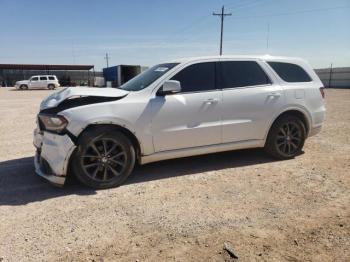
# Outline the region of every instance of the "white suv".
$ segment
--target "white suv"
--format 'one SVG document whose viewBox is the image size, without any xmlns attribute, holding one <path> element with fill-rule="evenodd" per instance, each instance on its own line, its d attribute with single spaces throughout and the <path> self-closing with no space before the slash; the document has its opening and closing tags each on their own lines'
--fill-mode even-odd
<svg viewBox="0 0 350 262">
<path fill-rule="evenodd" d="M 38 126 L 34 133 L 34 144 L 37 149 L 35 160 L 36 172 L 56 185 L 63 185 L 69 170 L 85 185 L 95 188 L 107 188 L 122 184 L 132 171 L 136 162 L 143 164 L 168 159 L 246 148 L 263 147 L 270 154 L 279 159 L 291 159 L 301 152 L 305 139 L 319 132 L 325 116 L 323 85 L 313 70 L 304 60 L 296 58 L 261 56 L 218 56 L 184 59 L 157 65 L 149 69 L 118 88 L 67 88 L 51 95 L 42 102 L 38 116 Z"/>
<path fill-rule="evenodd" d="M 52 90 L 60 86 L 59 82 L 56 76 L 54 75 L 40 75 L 36 76 L 33 76 L 28 80 L 17 81 L 15 85 L 16 89 L 26 90 L 31 88 L 35 89 L 42 88 L 47 88 Z"/>
</svg>

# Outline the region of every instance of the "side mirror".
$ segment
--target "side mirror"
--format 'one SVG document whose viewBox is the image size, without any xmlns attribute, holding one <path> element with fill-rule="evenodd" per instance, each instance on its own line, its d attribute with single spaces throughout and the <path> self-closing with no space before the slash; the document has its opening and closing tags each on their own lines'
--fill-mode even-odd
<svg viewBox="0 0 350 262">
<path fill-rule="evenodd" d="M 168 94 L 172 94 L 181 92 L 181 85 L 179 81 L 173 80 L 168 80 L 164 82 L 162 88 L 159 89 L 157 93 L 159 95 L 163 96 Z"/>
</svg>

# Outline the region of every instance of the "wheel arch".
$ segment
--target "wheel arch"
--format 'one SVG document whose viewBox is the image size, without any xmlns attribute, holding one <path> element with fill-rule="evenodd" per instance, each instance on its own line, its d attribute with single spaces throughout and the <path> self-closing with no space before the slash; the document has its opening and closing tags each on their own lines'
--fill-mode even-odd
<svg viewBox="0 0 350 262">
<path fill-rule="evenodd" d="M 271 128 L 275 122 L 279 119 L 288 115 L 291 115 L 299 118 L 303 123 L 306 129 L 306 137 L 308 136 L 310 129 L 311 125 L 311 121 L 309 116 L 308 115 L 305 111 L 298 108 L 288 108 L 276 116 L 275 117 L 272 122 L 271 122 L 265 137 L 265 142 L 267 139 L 268 135 L 270 132 Z"/>
<path fill-rule="evenodd" d="M 87 132 L 92 129 L 101 128 L 118 131 L 122 133 L 128 138 L 129 138 L 134 147 L 134 148 L 136 152 L 136 158 L 138 162 L 140 161 L 141 157 L 142 150 L 140 141 L 139 140 L 134 133 L 125 127 L 121 126 L 122 125 L 115 124 L 93 123 L 95 124 L 90 124 L 83 129 L 76 138 L 76 141 L 80 141 L 79 140 L 83 133 Z"/>
</svg>

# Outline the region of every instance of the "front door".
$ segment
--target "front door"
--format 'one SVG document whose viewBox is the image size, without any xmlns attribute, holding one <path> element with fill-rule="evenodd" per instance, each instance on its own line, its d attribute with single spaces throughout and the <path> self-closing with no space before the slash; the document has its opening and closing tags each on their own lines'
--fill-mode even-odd
<svg viewBox="0 0 350 262">
<path fill-rule="evenodd" d="M 39 84 L 39 77 L 32 77 L 30 80 L 29 84 L 29 88 L 38 88 Z"/>
<path fill-rule="evenodd" d="M 182 90 L 180 93 L 163 96 L 157 96 L 151 100 L 153 116 L 152 121 L 152 130 L 154 147 L 156 152 L 217 144 L 221 143 L 221 112 L 222 92 L 216 88 L 216 62 L 206 62 L 191 65 L 183 69 L 171 79 L 180 81 Z"/>
</svg>

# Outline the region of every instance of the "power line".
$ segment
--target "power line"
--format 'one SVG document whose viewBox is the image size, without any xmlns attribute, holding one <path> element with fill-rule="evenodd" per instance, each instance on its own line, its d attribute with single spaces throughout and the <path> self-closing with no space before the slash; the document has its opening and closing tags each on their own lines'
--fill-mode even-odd
<svg viewBox="0 0 350 262">
<path fill-rule="evenodd" d="M 268 17 L 281 16 L 290 15 L 306 13 L 319 12 L 331 10 L 337 9 L 350 8 L 350 6 L 348 5 L 346 6 L 339 6 L 335 7 L 323 8 L 312 9 L 302 10 L 289 12 L 270 14 L 258 15 L 252 16 L 248 16 L 234 17 L 234 19 L 241 19 L 260 18 Z"/>
<path fill-rule="evenodd" d="M 206 20 L 208 19 L 208 15 L 206 15 L 208 14 L 204 15 L 191 22 L 190 24 L 184 27 L 179 30 L 178 30 L 173 34 L 179 35 L 177 34 L 182 34 L 187 31 L 188 31 L 193 28 L 200 24 Z"/>
<path fill-rule="evenodd" d="M 225 4 L 227 8 L 228 7 L 233 8 L 235 10 L 254 6 L 261 3 L 258 3 L 262 1 L 263 0 L 254 0 L 249 2 L 243 3 L 241 3 L 237 5 L 231 4 L 233 3 L 226 5 L 228 4 Z"/>
<path fill-rule="evenodd" d="M 216 16 L 220 16 L 221 18 L 221 27 L 220 44 L 220 57 L 222 54 L 222 49 L 223 33 L 223 27 L 224 17 L 226 16 L 230 16 L 233 14 L 229 13 L 225 13 L 224 6 L 222 6 L 222 8 L 221 13 L 217 13 L 213 12 L 213 15 Z"/>
<path fill-rule="evenodd" d="M 181 34 L 187 31 L 188 31 L 194 27 L 198 26 L 197 25 L 202 23 L 209 18 L 207 15 L 202 15 L 204 16 L 197 17 L 197 19 L 196 19 L 186 26 L 185 26 L 179 30 L 173 33 L 175 34 Z M 235 10 L 238 9 L 249 7 L 250 7 L 257 4 L 263 0 L 253 0 L 253 1 L 236 5 L 233 4 L 225 5 L 227 8 L 227 6 L 231 7 L 232 6 Z"/>
</svg>

